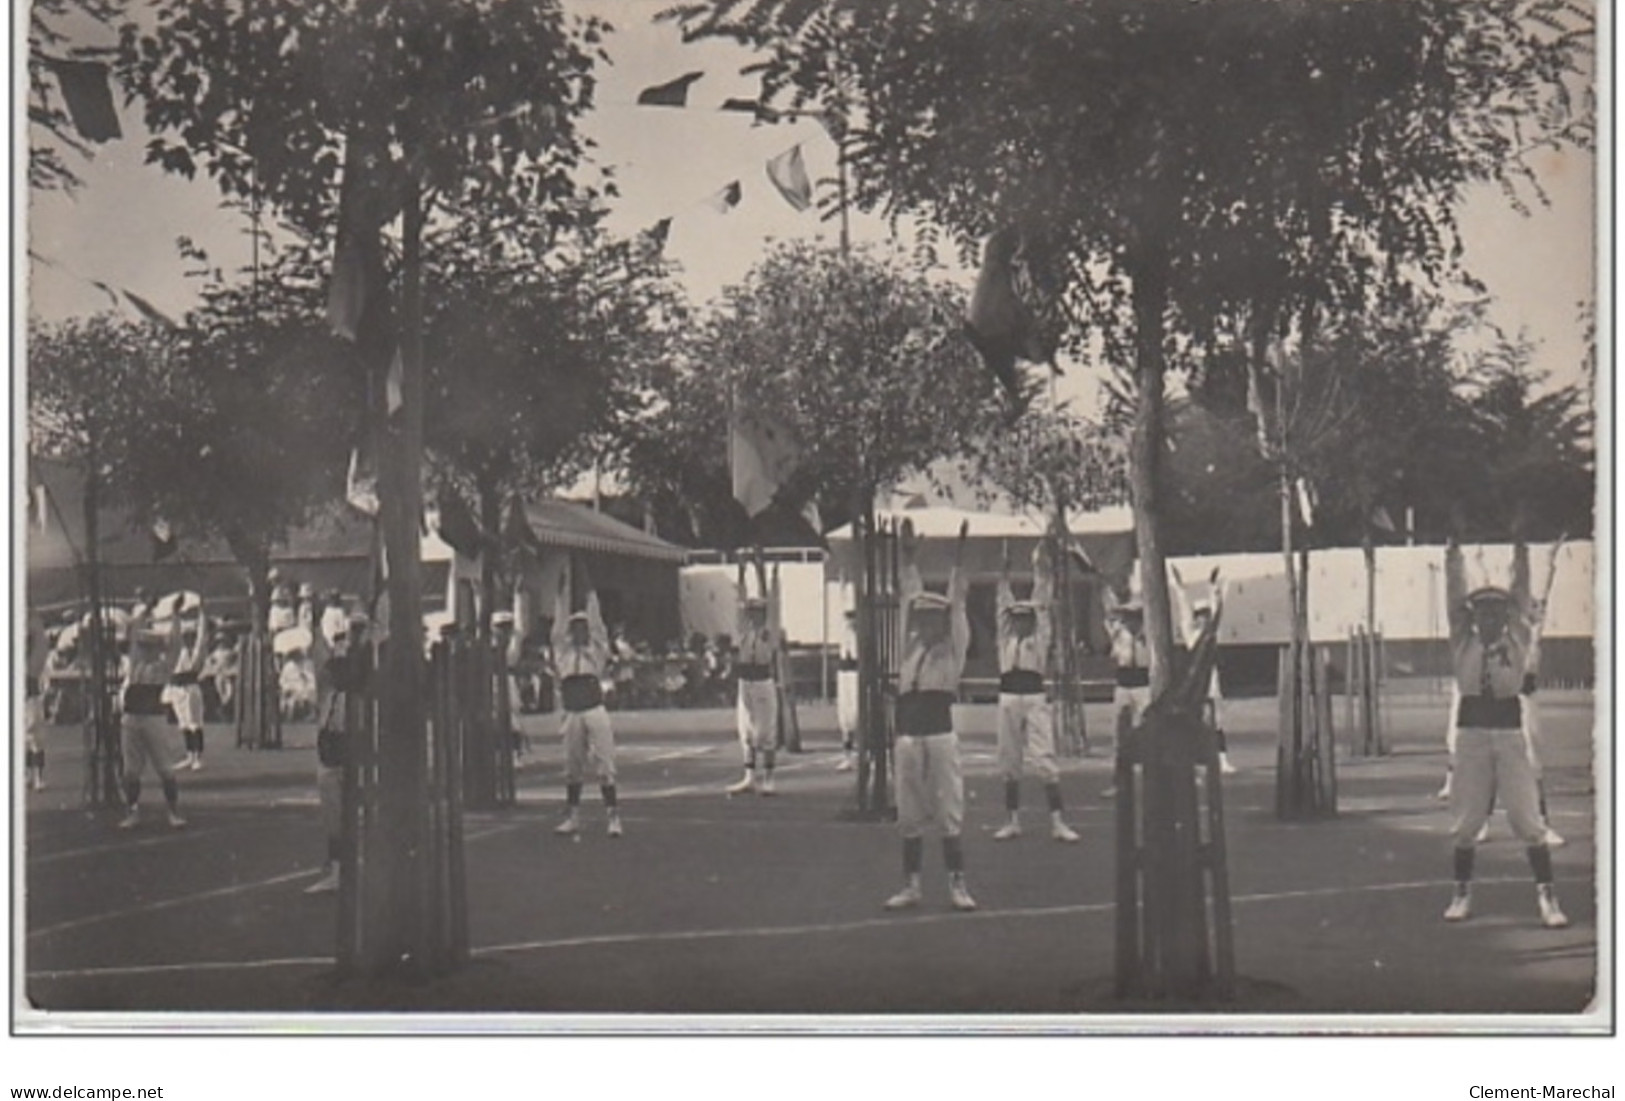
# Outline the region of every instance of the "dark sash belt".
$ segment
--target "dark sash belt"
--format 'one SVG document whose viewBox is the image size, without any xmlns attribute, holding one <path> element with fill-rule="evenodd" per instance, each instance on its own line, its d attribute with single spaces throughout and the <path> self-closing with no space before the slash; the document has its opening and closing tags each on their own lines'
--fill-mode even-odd
<svg viewBox="0 0 1625 1101">
<path fill-rule="evenodd" d="M 904 692 L 896 698 L 896 732 L 901 736 L 926 736 L 953 732 L 952 717 L 953 693 L 945 691 L 924 690 Z"/>
<path fill-rule="evenodd" d="M 999 690 L 1001 694 L 1030 695 L 1044 693 L 1044 677 L 1042 673 L 1031 670 L 1020 669 L 1005 672 L 1000 675 Z"/>
<path fill-rule="evenodd" d="M 736 667 L 736 673 L 739 680 L 757 682 L 772 680 L 771 667 L 764 663 L 742 663 Z"/>
<path fill-rule="evenodd" d="M 1148 687 L 1150 682 L 1149 669 L 1145 667 L 1122 667 L 1115 670 L 1115 682 L 1118 687 L 1132 689 Z"/>
<path fill-rule="evenodd" d="M 164 685 L 134 683 L 125 687 L 123 697 L 123 710 L 127 715 L 165 715 L 166 706 L 162 699 Z"/>
<path fill-rule="evenodd" d="M 178 671 L 173 673 L 170 679 L 171 684 L 177 686 L 188 686 L 198 684 L 198 673 L 195 671 Z"/>
<path fill-rule="evenodd" d="M 843 657 L 839 659 L 838 667 L 838 671 L 849 672 L 856 672 L 859 668 L 859 664 L 857 658 L 853 657 Z"/>
<path fill-rule="evenodd" d="M 27 698 L 34 698 L 41 695 L 40 677 L 30 675 L 25 678 L 25 692 Z"/>
<path fill-rule="evenodd" d="M 1456 717 L 1458 728 L 1515 729 L 1521 727 L 1521 710 L 1520 701 L 1516 696 L 1507 698 L 1480 696 L 1462 696 Z"/>
<path fill-rule="evenodd" d="M 601 706 L 603 702 L 602 686 L 600 681 L 596 676 L 588 674 L 566 676 L 561 683 L 561 697 L 564 709 L 573 712 L 585 712 Z"/>
</svg>

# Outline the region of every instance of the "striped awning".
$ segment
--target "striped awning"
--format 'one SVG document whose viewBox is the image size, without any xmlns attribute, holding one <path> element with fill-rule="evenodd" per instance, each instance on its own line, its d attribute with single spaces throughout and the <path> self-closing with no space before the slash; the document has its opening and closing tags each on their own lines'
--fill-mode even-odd
<svg viewBox="0 0 1625 1101">
<path fill-rule="evenodd" d="M 538 548 L 552 548 L 590 552 L 681 564 L 686 558 L 686 550 L 589 507 L 561 500 L 526 502 L 510 511 L 507 535 Z"/>
</svg>

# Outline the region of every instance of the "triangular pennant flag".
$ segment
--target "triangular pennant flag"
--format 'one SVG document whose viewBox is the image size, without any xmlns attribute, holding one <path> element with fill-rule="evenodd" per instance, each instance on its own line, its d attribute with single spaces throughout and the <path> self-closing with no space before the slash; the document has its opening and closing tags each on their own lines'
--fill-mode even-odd
<svg viewBox="0 0 1625 1101">
<path fill-rule="evenodd" d="M 728 98 L 721 106 L 719 110 L 752 113 L 758 123 L 778 123 L 782 117 L 780 112 L 755 100 L 739 98 Z"/>
<path fill-rule="evenodd" d="M 838 146 L 843 144 L 846 136 L 846 128 L 844 119 L 833 113 L 826 111 L 822 112 L 807 112 L 820 123 L 831 138 Z"/>
<path fill-rule="evenodd" d="M 49 526 L 49 511 L 50 505 L 47 488 L 43 482 L 33 485 L 29 495 L 29 507 L 28 511 L 31 528 L 37 533 L 43 533 L 47 531 Z"/>
<path fill-rule="evenodd" d="M 393 417 L 404 406 L 403 384 L 404 366 L 399 346 L 397 346 L 391 361 L 386 378 L 385 391 L 387 416 Z"/>
<path fill-rule="evenodd" d="M 1300 509 L 1306 526 L 1313 528 L 1314 524 L 1314 496 L 1313 488 L 1306 478 L 1299 477 L 1295 484 Z"/>
<path fill-rule="evenodd" d="M 720 214 L 726 214 L 740 203 L 742 196 L 742 186 L 740 181 L 735 180 L 704 200 L 704 204 Z"/>
<path fill-rule="evenodd" d="M 1391 534 L 1396 533 L 1396 528 L 1390 516 L 1384 507 L 1379 505 L 1375 509 L 1371 518 L 1372 525 L 1379 530 Z"/>
<path fill-rule="evenodd" d="M 145 299 L 131 291 L 125 290 L 123 294 L 133 307 L 148 321 L 162 328 L 170 330 L 177 330 L 179 325 Z"/>
<path fill-rule="evenodd" d="M 691 85 L 703 77 L 704 73 L 695 70 L 667 83 L 646 88 L 637 97 L 637 104 L 647 106 L 687 107 L 688 92 Z"/>
<path fill-rule="evenodd" d="M 812 189 L 801 152 L 802 145 L 798 144 L 771 159 L 766 163 L 766 171 L 769 179 L 787 203 L 799 212 L 808 209 L 812 202 Z"/>
<path fill-rule="evenodd" d="M 450 491 L 442 491 L 437 497 L 437 528 L 440 538 L 462 556 L 470 558 L 477 557 L 482 551 L 485 541 L 481 528 L 460 496 Z"/>
<path fill-rule="evenodd" d="M 794 436 L 787 428 L 770 417 L 736 410 L 731 426 L 730 460 L 733 495 L 753 518 L 770 506 L 782 485 L 787 481 L 799 463 L 800 448 Z"/>
<path fill-rule="evenodd" d="M 107 295 L 116 308 L 122 305 L 119 295 L 112 287 L 104 282 L 97 280 L 90 280 L 90 284 Z"/>
<path fill-rule="evenodd" d="M 815 534 L 821 536 L 823 535 L 823 527 L 821 514 L 816 501 L 809 499 L 802 508 L 800 514 Z"/>
<path fill-rule="evenodd" d="M 110 69 L 105 63 L 51 59 L 47 64 L 55 72 L 69 114 L 77 130 L 85 140 L 98 143 L 121 137 L 122 133 L 115 109 L 110 84 Z"/>
<path fill-rule="evenodd" d="M 152 550 L 153 562 L 161 561 L 169 557 L 175 552 L 177 545 L 176 539 L 171 525 L 165 520 L 161 518 L 153 522 L 151 528 Z"/>
<path fill-rule="evenodd" d="M 656 250 L 663 249 L 668 240 L 673 219 L 668 216 L 657 221 L 646 233 Z"/>
<path fill-rule="evenodd" d="M 1012 397 L 1020 398 L 1021 381 L 1015 365 L 1018 358 L 1040 363 L 1051 362 L 1055 349 L 1046 346 L 1039 333 L 1031 311 L 1017 293 L 1016 272 L 1022 243 L 1019 231 L 1007 227 L 992 233 L 984 247 L 983 262 L 972 296 L 964 331 L 989 370 Z"/>
<path fill-rule="evenodd" d="M 352 133 L 347 139 L 336 234 L 333 268 L 328 292 L 327 319 L 332 332 L 347 340 L 367 344 L 380 353 L 393 337 L 393 316 L 379 230 L 393 215 L 393 205 L 385 193 L 386 181 L 382 163 L 388 154 L 372 147 L 366 138 Z"/>
<path fill-rule="evenodd" d="M 346 501 L 357 510 L 368 517 L 377 517 L 379 510 L 377 476 L 368 463 L 364 469 L 360 447 L 351 451 L 346 483 Z"/>
</svg>

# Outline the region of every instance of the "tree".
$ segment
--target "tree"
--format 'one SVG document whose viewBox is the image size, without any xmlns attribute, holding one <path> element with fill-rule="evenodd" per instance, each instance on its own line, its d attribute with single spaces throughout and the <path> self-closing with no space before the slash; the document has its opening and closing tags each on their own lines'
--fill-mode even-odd
<svg viewBox="0 0 1625 1101">
<path fill-rule="evenodd" d="M 963 306 L 958 293 L 912 272 L 895 258 L 860 249 L 848 255 L 807 243 L 790 243 L 772 251 L 702 324 L 656 384 L 657 404 L 626 441 L 631 479 L 650 497 L 690 492 L 699 506 L 721 512 L 731 494 L 726 446 L 729 412 L 766 417 L 787 429 L 799 442 L 799 464 L 781 498 L 794 502 L 813 497 L 826 517 L 866 514 L 877 492 L 938 459 L 958 454 L 968 428 L 986 422 L 992 408 L 992 383 L 966 344 L 943 337 Z"/>
<path fill-rule="evenodd" d="M 1591 13 L 1566 0 L 1425 0 L 1404 4 L 1222 0 L 1125 4 L 1109 0 L 926 0 L 908 5 L 874 5 L 855 0 L 713 0 L 676 9 L 690 34 L 727 36 L 764 50 L 764 97 L 818 103 L 851 126 L 847 156 L 859 205 L 925 216 L 966 242 L 1014 224 L 1072 323 L 1066 342 L 1080 349 L 1095 331 L 1134 380 L 1135 414 L 1130 467 L 1155 695 L 1171 687 L 1173 648 L 1161 526 L 1167 503 L 1159 469 L 1170 336 L 1202 340 L 1224 323 L 1240 326 L 1255 354 L 1265 351 L 1284 323 L 1296 319 L 1311 346 L 1319 307 L 1358 298 L 1379 278 L 1443 277 L 1457 254 L 1452 212 L 1469 182 L 1529 180 L 1526 153 L 1544 144 L 1588 138 L 1589 114 L 1574 109 L 1565 81 L 1583 79 Z M 1191 935 L 1202 928 L 1197 891 L 1160 913 L 1162 957 L 1147 960 L 1154 984 L 1191 996 L 1206 988 L 1203 953 Z M 1177 848 L 1194 842 L 1193 822 L 1161 835 Z M 1193 869 L 1182 848 L 1167 860 Z M 1169 811 L 1195 813 L 1182 795 Z"/>
<path fill-rule="evenodd" d="M 126 85 L 144 101 L 150 160 L 190 177 L 202 166 L 226 194 L 266 206 L 314 241 L 341 239 L 345 290 L 361 292 L 365 335 L 357 353 L 366 371 L 379 450 L 380 521 L 388 563 L 388 607 L 393 610 L 379 683 L 381 901 L 377 933 L 362 964 L 370 972 L 430 973 L 452 965 L 456 947 L 434 940 L 427 836 L 425 675 L 422 643 L 420 545 L 424 418 L 424 233 L 442 202 L 452 211 L 469 204 L 518 214 L 574 198 L 581 190 L 573 176 L 586 151 L 574 121 L 592 102 L 594 64 L 607 25 L 596 19 L 569 19 L 557 2 L 493 4 L 472 0 L 370 0 L 313 6 L 298 0 L 162 0 L 151 32 L 125 27 L 119 69 Z M 398 278 L 386 281 L 379 233 L 399 216 Z M 398 350 L 400 407 L 389 415 L 387 374 Z M 336 185 L 345 164 L 343 199 Z"/>
<path fill-rule="evenodd" d="M 106 660 L 98 555 L 100 510 L 103 497 L 123 496 L 137 485 L 131 479 L 132 457 L 145 453 L 179 390 L 171 347 L 158 331 L 105 314 L 55 325 L 30 324 L 28 339 L 29 389 L 28 421 L 31 453 L 65 459 L 77 464 L 85 475 L 84 516 L 85 545 L 79 553 L 90 611 L 91 718 L 95 737 L 87 762 L 86 794 L 88 802 L 120 805 L 118 733 L 109 709 L 105 682 Z"/>
<path fill-rule="evenodd" d="M 1469 371 L 1467 405 L 1479 434 L 1482 464 L 1476 480 L 1477 490 L 1467 499 L 1473 510 L 1470 522 L 1478 531 L 1496 538 L 1516 540 L 1589 536 L 1595 521 L 1596 474 L 1593 444 L 1594 420 L 1587 394 L 1574 385 L 1538 392 L 1548 377 L 1532 367 L 1534 348 L 1527 340 L 1502 338 L 1476 358 Z"/>
<path fill-rule="evenodd" d="M 172 350 L 176 382 L 161 418 L 165 428 L 128 459 L 129 501 L 141 514 L 167 519 L 181 534 L 223 541 L 247 575 L 253 631 L 263 633 L 269 592 L 265 585 L 272 551 L 294 529 L 341 497 L 348 453 L 361 428 L 365 379 L 321 320 L 322 276 L 309 250 L 293 248 L 275 257 L 262 269 L 231 282 L 212 283 L 203 289 L 203 303 L 186 317 L 181 328 L 165 335 Z"/>
<path fill-rule="evenodd" d="M 124 11 L 124 0 L 34 0 L 29 7 L 28 78 L 27 116 L 29 127 L 28 185 L 34 189 L 73 191 L 80 181 L 72 161 L 92 156 L 86 138 L 76 129 L 61 86 L 62 74 L 52 70 L 63 61 L 94 65 L 104 63 L 111 50 L 96 48 L 69 49 L 75 23 L 91 23 L 111 26 Z"/>
<path fill-rule="evenodd" d="M 427 343 L 429 407 L 425 439 L 434 466 L 451 492 L 472 491 L 479 527 L 495 546 L 505 503 L 524 494 L 549 491 L 571 480 L 610 447 L 641 408 L 649 362 L 659 362 L 685 307 L 668 279 L 657 250 L 649 240 L 611 241 L 587 220 L 562 235 L 555 227 L 504 226 L 497 236 L 483 219 L 469 217 L 457 221 L 449 239 L 434 246 Z M 494 553 L 483 556 L 480 634 L 486 634 L 495 600 Z"/>
</svg>

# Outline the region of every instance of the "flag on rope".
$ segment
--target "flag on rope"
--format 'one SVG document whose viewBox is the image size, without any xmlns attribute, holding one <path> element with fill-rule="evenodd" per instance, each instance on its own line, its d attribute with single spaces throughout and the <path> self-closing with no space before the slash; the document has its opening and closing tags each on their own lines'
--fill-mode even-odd
<svg viewBox="0 0 1625 1101">
<path fill-rule="evenodd" d="M 123 303 L 118 293 L 108 284 L 99 280 L 89 280 L 90 284 L 107 295 L 112 302 L 115 308 L 121 307 Z"/>
<path fill-rule="evenodd" d="M 131 291 L 125 290 L 122 294 L 144 319 L 164 329 L 173 331 L 181 328 L 176 322 L 158 309 L 149 301 Z"/>
<path fill-rule="evenodd" d="M 1314 513 L 1315 495 L 1313 487 L 1306 478 L 1300 477 L 1295 480 L 1295 485 L 1299 506 L 1306 526 L 1313 528 L 1314 524 Z"/>
<path fill-rule="evenodd" d="M 1035 285 L 1025 255 L 1025 246 L 1019 231 L 1010 226 L 993 232 L 984 246 L 982 265 L 972 296 L 963 330 L 989 370 L 1012 397 L 1020 398 L 1021 384 L 1016 362 L 1021 359 L 1053 365 L 1055 348 L 1041 333 L 1034 304 L 1023 299 L 1034 297 Z"/>
<path fill-rule="evenodd" d="M 377 476 L 370 463 L 363 464 L 362 450 L 358 447 L 351 450 L 346 483 L 346 500 L 357 511 L 369 517 L 377 517 L 379 510 Z"/>
<path fill-rule="evenodd" d="M 742 196 L 742 186 L 740 181 L 735 180 L 704 200 L 704 204 L 720 214 L 726 214 L 740 203 Z"/>
<path fill-rule="evenodd" d="M 481 528 L 463 499 L 454 492 L 443 490 L 436 497 L 436 528 L 441 539 L 455 550 L 458 555 L 468 558 L 478 557 L 483 549 L 485 538 Z"/>
<path fill-rule="evenodd" d="M 815 534 L 821 537 L 824 531 L 821 514 L 816 501 L 809 499 L 802 508 L 800 514 Z"/>
<path fill-rule="evenodd" d="M 327 319 L 332 332 L 349 341 L 368 344 L 381 351 L 384 343 L 393 340 L 393 319 L 380 230 L 395 214 L 385 190 L 384 162 L 389 154 L 355 132 L 347 138 L 336 233 L 334 259 L 327 300 Z"/>
<path fill-rule="evenodd" d="M 110 70 L 106 63 L 60 59 L 49 59 L 47 64 L 56 76 L 69 114 L 76 129 L 85 140 L 98 143 L 121 137 L 122 133 L 115 109 L 110 84 Z"/>
<path fill-rule="evenodd" d="M 1379 530 L 1391 534 L 1396 533 L 1395 525 L 1384 507 L 1379 505 L 1375 509 L 1371 518 L 1372 525 Z"/>
<path fill-rule="evenodd" d="M 50 504 L 47 487 L 41 482 L 32 486 L 29 492 L 28 513 L 31 530 L 42 534 L 48 530 Z"/>
<path fill-rule="evenodd" d="M 754 114 L 756 123 L 766 123 L 775 124 L 779 122 L 782 116 L 780 112 L 759 102 L 761 101 L 739 98 L 729 98 L 721 105 L 720 110 L 748 113 Z"/>
<path fill-rule="evenodd" d="M 385 384 L 386 411 L 388 416 L 394 417 L 404 405 L 403 386 L 404 366 L 400 347 L 397 345 L 390 363 Z"/>
<path fill-rule="evenodd" d="M 703 77 L 704 73 L 700 71 L 693 71 L 664 84 L 649 87 L 640 92 L 636 100 L 637 104 L 645 106 L 686 107 L 690 86 Z"/>
<path fill-rule="evenodd" d="M 799 463 L 801 449 L 794 435 L 788 428 L 767 416 L 736 409 L 730 424 L 730 461 L 733 495 L 752 518 L 767 509 Z"/>
<path fill-rule="evenodd" d="M 657 251 L 662 250 L 668 241 L 673 219 L 669 217 L 664 217 L 657 222 L 646 232 L 649 239 Z"/>
<path fill-rule="evenodd" d="M 801 145 L 798 144 L 767 161 L 766 170 L 769 179 L 784 199 L 798 212 L 805 211 L 812 204 L 812 186 L 803 160 Z"/>
<path fill-rule="evenodd" d="M 171 525 L 162 517 L 153 522 L 150 531 L 151 536 L 152 556 L 154 562 L 162 561 L 174 554 L 177 548 L 177 541 Z"/>
</svg>

